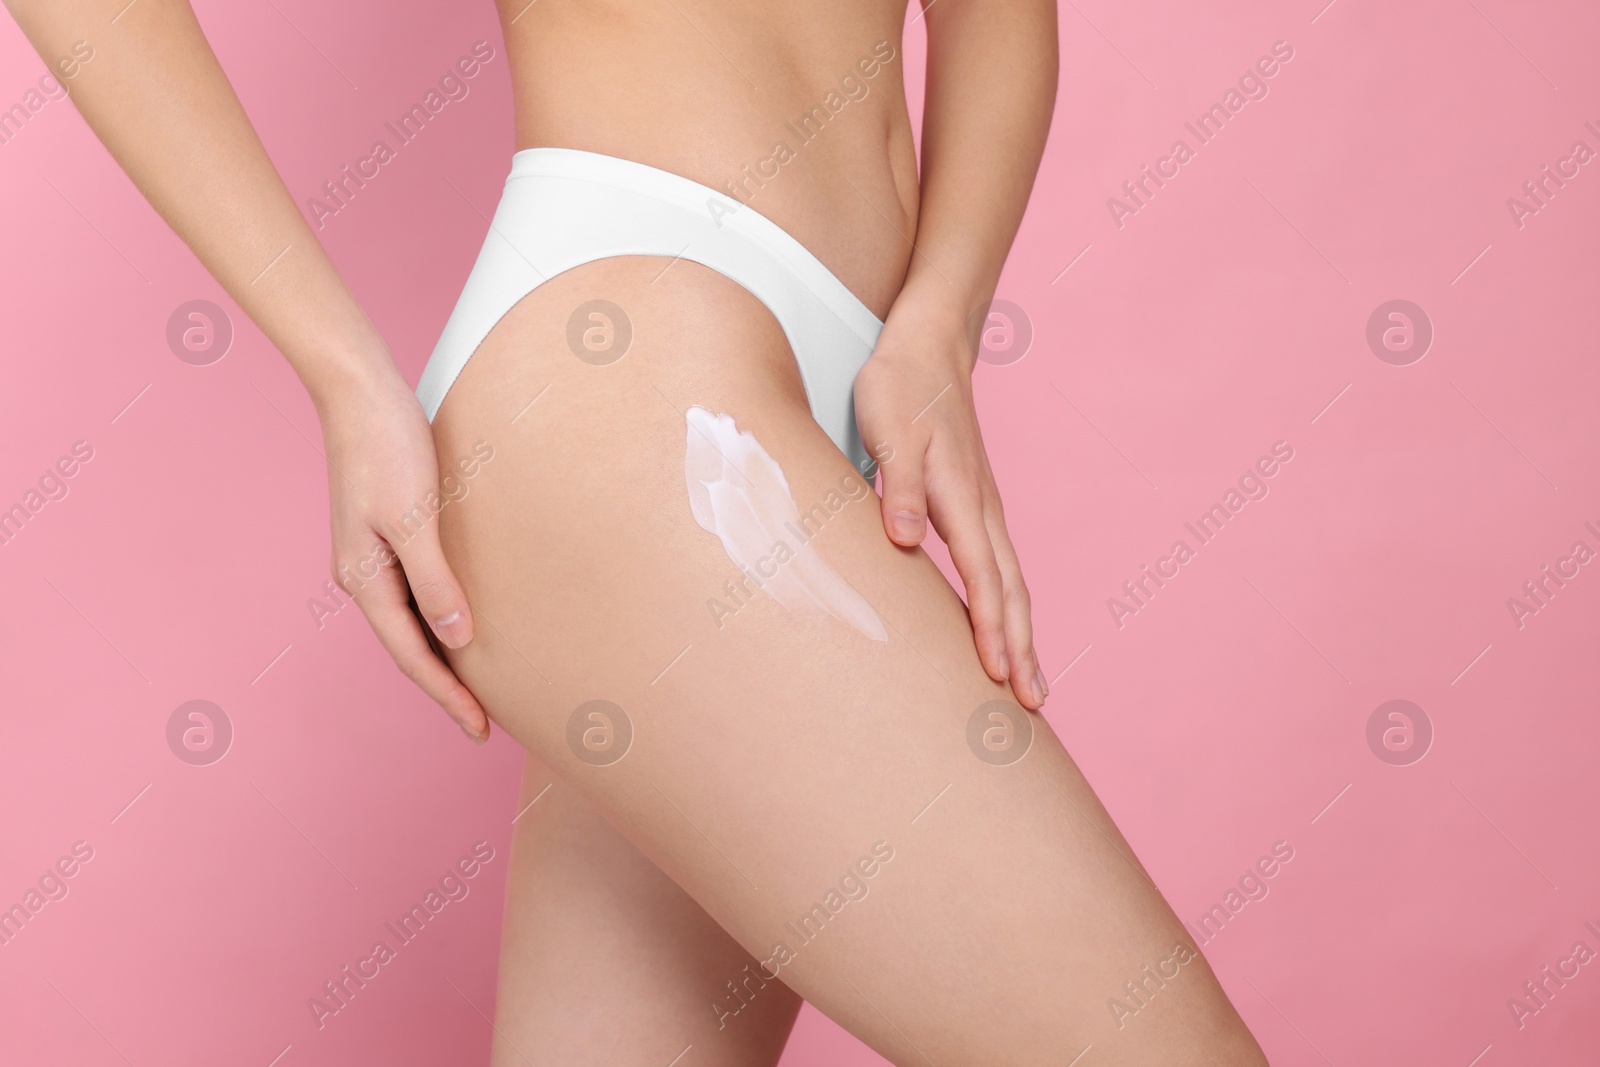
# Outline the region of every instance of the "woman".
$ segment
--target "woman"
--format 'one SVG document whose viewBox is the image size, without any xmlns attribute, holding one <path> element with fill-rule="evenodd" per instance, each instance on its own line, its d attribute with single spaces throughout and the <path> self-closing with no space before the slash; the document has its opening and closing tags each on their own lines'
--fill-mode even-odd
<svg viewBox="0 0 1600 1067">
<path fill-rule="evenodd" d="M 970 384 L 977 330 L 1024 209 L 1049 123 L 1056 83 L 1056 21 L 1049 0 L 934 0 L 924 9 L 930 60 L 920 186 L 898 56 L 906 11 L 888 0 L 755 4 L 718 0 L 508 0 L 500 9 L 515 96 L 517 156 L 484 248 L 419 387 L 420 404 L 285 190 L 183 0 L 8 0 L 10 8 L 46 61 L 117 26 L 72 84 L 78 108 L 142 191 L 297 370 L 325 430 L 336 572 L 401 668 L 480 743 L 492 717 L 530 752 L 510 871 L 493 1063 L 773 1064 L 804 996 L 895 1064 L 1259 1064 L 1265 1061 L 1205 963 L 1042 718 L 1047 689 L 1031 640 L 1029 602 L 979 435 Z M 964 604 L 918 546 L 930 521 L 949 545 L 968 600 Z M 474 477 L 472 494 L 441 510 L 439 487 L 459 470 Z M 873 466 L 882 474 L 881 508 L 866 507 Z"/>
</svg>

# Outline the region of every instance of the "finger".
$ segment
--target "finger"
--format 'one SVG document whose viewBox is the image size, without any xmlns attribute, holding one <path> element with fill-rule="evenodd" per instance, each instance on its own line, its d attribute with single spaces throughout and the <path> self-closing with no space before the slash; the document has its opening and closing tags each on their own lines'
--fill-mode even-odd
<svg viewBox="0 0 1600 1067">
<path fill-rule="evenodd" d="M 967 593 L 967 604 L 976 647 L 985 670 L 996 681 L 1006 681 L 1009 673 L 1003 624 L 1003 586 L 992 543 L 984 523 L 982 499 L 973 478 L 959 479 L 961 490 L 944 490 L 937 483 L 929 486 L 930 519 L 947 546 Z"/>
<path fill-rule="evenodd" d="M 397 565 L 382 567 L 378 575 L 364 586 L 357 597 L 358 604 L 380 642 L 404 674 L 444 709 L 473 740 L 480 743 L 490 735 L 488 717 L 479 703 L 448 666 L 429 646 L 424 628 L 409 608 L 406 578 Z"/>
<path fill-rule="evenodd" d="M 915 447 L 908 447 L 895 451 L 893 459 L 880 465 L 883 489 L 881 508 L 886 531 L 891 540 L 904 547 L 912 547 L 921 543 L 926 535 L 928 508 L 924 483 L 925 446 L 920 443 Z"/>
<path fill-rule="evenodd" d="M 1024 581 L 1020 563 L 1006 527 L 998 496 L 994 493 L 985 509 L 985 519 L 1002 581 L 1003 627 L 1007 658 L 1010 668 L 1010 683 L 1019 701 L 1034 711 L 1042 706 L 1049 690 L 1034 645 L 1031 617 L 1031 597 Z"/>
<path fill-rule="evenodd" d="M 416 601 L 419 612 L 441 644 L 448 648 L 457 649 L 467 644 L 473 637 L 473 623 L 470 606 L 444 555 L 438 539 L 438 525 L 430 521 L 396 550 L 405 581 Z"/>
</svg>

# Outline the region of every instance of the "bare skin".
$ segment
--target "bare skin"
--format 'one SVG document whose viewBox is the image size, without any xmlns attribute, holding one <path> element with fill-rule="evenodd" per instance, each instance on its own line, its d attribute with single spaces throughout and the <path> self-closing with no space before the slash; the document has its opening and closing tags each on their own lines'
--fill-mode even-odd
<svg viewBox="0 0 1600 1067">
<path fill-rule="evenodd" d="M 867 494 L 835 515 L 815 544 L 892 626 L 887 646 L 757 597 L 717 627 L 705 605 L 735 573 L 720 545 L 689 518 L 683 476 L 684 408 L 730 412 L 781 464 L 802 507 L 854 474 L 811 418 L 787 342 L 763 306 L 728 280 L 694 264 L 625 258 L 588 265 L 542 285 L 496 327 L 452 389 L 433 427 L 281 183 L 184 0 L 6 0 L 47 63 L 92 37 L 97 59 L 71 82 L 75 103 L 136 184 L 292 364 L 319 409 L 328 455 L 335 569 L 400 667 L 480 743 L 492 717 L 530 752 L 514 846 L 492 1062 L 774 1064 L 803 995 L 894 1063 L 1068 1063 L 1181 1064 L 1265 1063 L 1207 966 L 1042 718 L 1022 715 L 1048 696 L 1033 644 L 1028 597 L 979 434 L 970 387 L 977 329 L 1022 215 L 1049 124 L 1056 74 L 1054 7 L 1042 0 L 935 0 L 920 13 L 929 37 L 929 80 L 919 176 L 896 58 L 840 109 L 826 99 L 881 40 L 898 51 L 905 11 L 886 1 L 741 4 L 728 0 L 502 3 L 520 147 L 555 145 L 625 156 L 733 194 L 792 233 L 887 323 L 854 388 L 859 425 L 870 449 L 883 457 L 881 502 Z M 562 340 L 569 311 L 598 296 L 628 309 L 636 342 L 622 362 L 600 369 L 574 360 Z M 401 544 L 378 532 L 438 488 L 439 458 L 465 454 L 481 439 L 498 450 L 466 500 Z M 625 758 L 605 767 L 579 760 L 567 727 L 578 706 L 597 697 L 621 705 L 634 734 Z M 1004 767 L 981 759 L 968 726 L 998 700 L 1033 734 L 1026 756 Z M 766 164 L 789 124 L 820 105 L 838 113 L 781 168 Z M 931 523 L 949 545 L 966 593 L 964 604 L 918 547 Z M 812 913 L 815 937 L 786 927 Z M 548 386 L 534 415 L 511 419 Z"/>
<path fill-rule="evenodd" d="M 874 605 L 891 629 L 886 646 L 830 619 L 801 620 L 759 597 L 718 626 L 705 606 L 737 574 L 718 542 L 693 522 L 684 488 L 685 406 L 732 412 L 780 463 L 802 508 L 853 476 L 850 465 L 812 420 L 783 334 L 761 305 L 736 285 L 699 266 L 626 258 L 594 264 L 557 277 L 523 300 L 478 349 L 434 423 L 444 454 L 485 439 L 497 452 L 463 506 L 445 519 L 444 544 L 485 626 L 451 664 L 506 730 L 685 891 L 744 951 L 765 962 L 782 941 L 795 955 L 775 968 L 778 978 L 895 1064 L 1062 1064 L 1092 1044 L 1096 1062 L 1122 1064 L 1258 1064 L 1264 1061 L 1198 954 L 1119 1026 L 1107 1003 L 1189 939 L 1042 718 L 1029 717 L 1034 736 L 1026 755 L 1010 766 L 990 765 L 969 748 L 969 722 L 983 705 L 1009 695 L 981 666 L 961 602 L 923 551 L 891 544 L 872 504 L 845 505 L 814 539 L 820 553 Z M 726 991 L 715 981 L 676 1029 L 638 1028 L 622 1062 L 668 1061 L 687 1045 L 714 1063 L 774 1063 L 737 1057 L 722 1041 L 760 1018 L 720 1019 L 713 1005 Z M 634 322 L 634 345 L 618 364 L 595 368 L 572 357 L 563 334 L 571 309 L 595 297 L 619 303 Z M 573 712 L 595 698 L 617 703 L 633 727 L 627 755 L 607 767 L 580 761 L 567 735 Z M 534 1001 L 568 1005 L 610 1043 L 618 1020 L 649 1010 L 644 1002 L 573 984 L 548 963 Z M 807 942 L 784 925 L 807 913 L 879 841 L 893 850 L 862 899 L 847 905 Z M 540 1062 L 551 1036 L 530 1027 L 496 1063 Z M 673 974 L 659 973 L 658 998 L 704 976 L 688 957 Z M 542 947 L 593 964 L 593 937 Z M 617 976 L 633 973 L 638 945 L 617 946 Z M 501 1018 L 518 1025 L 515 1006 L 502 999 Z"/>
<path fill-rule="evenodd" d="M 780 982 L 752 983 L 751 1004 L 720 1028 L 708 1005 L 731 981 L 744 980 L 760 963 L 720 928 L 695 901 L 607 823 L 592 804 L 530 759 L 519 807 L 528 806 L 515 825 L 503 934 L 492 1064 L 666 1063 L 692 1043 L 695 1064 L 748 1065 L 777 1063 L 800 1006 L 800 998 Z"/>
</svg>

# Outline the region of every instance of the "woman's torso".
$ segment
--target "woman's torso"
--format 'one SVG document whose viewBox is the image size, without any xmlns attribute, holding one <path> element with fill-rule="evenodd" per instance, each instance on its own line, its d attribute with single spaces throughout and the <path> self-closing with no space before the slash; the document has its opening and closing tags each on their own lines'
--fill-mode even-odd
<svg viewBox="0 0 1600 1067">
<path fill-rule="evenodd" d="M 905 7 L 885 0 L 779 0 L 764 3 L 715 0 L 499 0 L 514 87 L 517 148 L 553 146 L 587 150 L 641 162 L 700 182 L 770 218 L 806 246 L 881 319 L 901 286 L 912 249 L 918 202 L 915 153 L 904 94 L 900 42 Z"/>
</svg>

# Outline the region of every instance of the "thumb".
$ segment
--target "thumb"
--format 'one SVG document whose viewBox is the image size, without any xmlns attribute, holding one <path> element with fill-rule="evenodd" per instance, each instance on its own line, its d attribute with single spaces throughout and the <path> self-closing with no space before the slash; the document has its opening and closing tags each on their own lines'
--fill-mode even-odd
<svg viewBox="0 0 1600 1067">
<path fill-rule="evenodd" d="M 885 528 L 891 540 L 904 547 L 912 547 L 921 543 L 927 531 L 927 505 L 924 478 L 925 442 L 919 441 L 917 447 L 897 449 L 879 466 L 883 488 L 881 507 Z"/>
<path fill-rule="evenodd" d="M 473 623 L 471 609 L 464 592 L 445 558 L 439 542 L 436 523 L 429 523 L 396 551 L 421 616 L 441 644 L 450 649 L 462 648 L 473 639 Z"/>
</svg>

